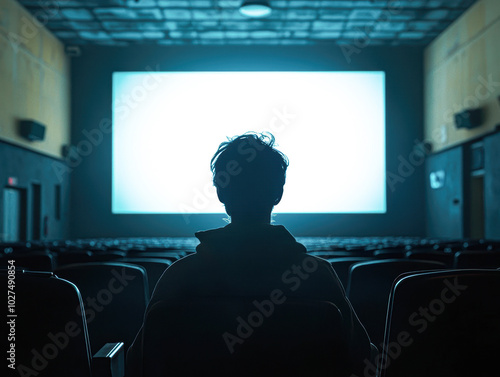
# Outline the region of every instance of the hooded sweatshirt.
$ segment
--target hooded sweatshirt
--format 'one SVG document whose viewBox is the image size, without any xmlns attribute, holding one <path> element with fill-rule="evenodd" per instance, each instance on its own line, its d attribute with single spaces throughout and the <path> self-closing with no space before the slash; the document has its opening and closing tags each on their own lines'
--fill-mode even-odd
<svg viewBox="0 0 500 377">
<path fill-rule="evenodd" d="M 323 259 L 308 255 L 306 248 L 295 240 L 285 227 L 266 224 L 255 225 L 250 227 L 230 224 L 222 228 L 198 232 L 194 235 L 201 241 L 194 253 L 173 263 L 163 274 L 156 286 L 146 312 L 157 302 L 180 299 L 215 297 L 268 297 L 274 289 L 280 289 L 287 298 L 318 300 L 330 302 L 337 306 L 341 313 L 349 346 L 349 352 L 356 368 L 352 372 L 360 372 L 364 362 L 370 358 L 370 340 L 345 294 L 344 289 L 330 263 Z M 127 376 L 141 376 L 142 360 L 142 327 L 127 354 Z"/>
</svg>

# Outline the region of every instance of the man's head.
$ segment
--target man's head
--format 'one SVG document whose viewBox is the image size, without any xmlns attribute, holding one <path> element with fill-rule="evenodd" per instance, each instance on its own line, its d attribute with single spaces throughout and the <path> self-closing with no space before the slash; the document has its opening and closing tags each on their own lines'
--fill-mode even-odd
<svg viewBox="0 0 500 377">
<path fill-rule="evenodd" d="M 219 199 L 225 206 L 228 215 L 252 218 L 270 214 L 274 205 L 280 202 L 283 192 L 288 164 L 288 158 L 274 147 L 274 139 L 273 135 L 246 133 L 221 144 L 211 161 L 211 167 L 213 174 L 213 180 Z"/>
</svg>

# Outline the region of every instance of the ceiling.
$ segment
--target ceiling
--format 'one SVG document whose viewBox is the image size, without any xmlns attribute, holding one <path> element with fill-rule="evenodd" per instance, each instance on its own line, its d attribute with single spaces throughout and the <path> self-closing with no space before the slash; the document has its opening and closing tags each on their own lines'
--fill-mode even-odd
<svg viewBox="0 0 500 377">
<path fill-rule="evenodd" d="M 477 0 L 397 0 L 301 1 L 297 0 L 281 1 L 269 1 L 274 11 L 266 19 L 248 19 L 237 11 L 242 0 L 186 0 L 182 1 L 142 0 L 19 0 L 37 19 L 68 45 L 77 44 L 125 45 L 136 44 L 182 45 L 245 45 L 249 44 L 266 45 L 299 45 L 325 43 L 352 44 L 362 47 L 368 45 L 427 45 Z"/>
</svg>

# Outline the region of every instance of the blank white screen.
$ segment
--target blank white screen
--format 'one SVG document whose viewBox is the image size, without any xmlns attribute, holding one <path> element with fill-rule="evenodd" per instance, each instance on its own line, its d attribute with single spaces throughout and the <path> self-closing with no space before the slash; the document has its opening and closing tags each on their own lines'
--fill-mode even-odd
<svg viewBox="0 0 500 377">
<path fill-rule="evenodd" d="M 114 72 L 113 79 L 112 212 L 117 214 L 136 213 L 224 213 L 224 207 L 217 199 L 209 163 L 219 144 L 231 137 L 250 131 L 271 131 L 276 138 L 277 148 L 287 155 L 290 161 L 283 198 L 274 213 L 386 213 L 385 163 L 385 72 Z"/>
</svg>

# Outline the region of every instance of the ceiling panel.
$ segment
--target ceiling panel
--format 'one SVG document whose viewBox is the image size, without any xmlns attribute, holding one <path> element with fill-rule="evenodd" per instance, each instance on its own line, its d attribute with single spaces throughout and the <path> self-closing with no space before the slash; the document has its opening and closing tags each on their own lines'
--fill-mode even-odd
<svg viewBox="0 0 500 377">
<path fill-rule="evenodd" d="M 427 45 L 477 0 L 399 0 L 303 1 L 296 0 L 284 1 L 269 1 L 274 11 L 265 19 L 250 19 L 240 14 L 238 10 L 241 0 L 186 0 L 182 1 L 142 0 L 37 0 L 19 0 L 36 18 L 66 44 L 90 44 L 119 45 L 142 44 L 176 45 L 215 44 L 235 44 L 298 45 L 327 43 L 367 45 Z"/>
</svg>

